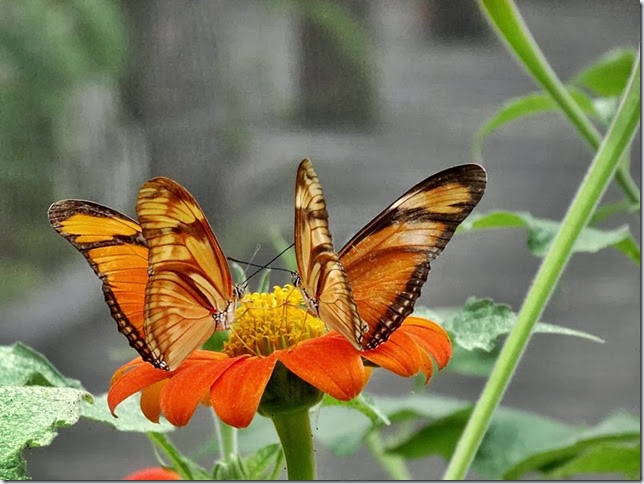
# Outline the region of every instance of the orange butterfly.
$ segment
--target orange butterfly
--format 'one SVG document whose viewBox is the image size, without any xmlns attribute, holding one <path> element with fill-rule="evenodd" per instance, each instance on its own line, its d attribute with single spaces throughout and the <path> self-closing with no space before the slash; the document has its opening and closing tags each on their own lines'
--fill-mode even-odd
<svg viewBox="0 0 644 484">
<path fill-rule="evenodd" d="M 310 161 L 306 159 L 300 163 L 297 173 L 295 197 L 295 248 L 298 270 L 295 283 L 300 289 L 311 313 L 319 317 L 326 324 L 346 337 L 357 350 L 373 349 L 386 341 L 412 311 L 430 270 L 430 262 L 440 254 L 458 226 L 479 202 L 484 192 L 487 179 L 485 170 L 477 164 L 466 164 L 447 169 L 424 180 L 406 192 L 355 235 L 338 253 L 334 251 L 328 225 L 328 214 L 320 183 Z"/>
<path fill-rule="evenodd" d="M 145 183 L 139 193 L 137 207 L 140 224 L 119 212 L 92 202 L 77 200 L 64 200 L 54 203 L 49 210 L 49 220 L 55 230 L 83 254 L 102 281 L 105 299 L 120 330 L 144 360 L 159 368 L 173 371 L 216 330 L 228 329 L 234 315 L 235 301 L 241 297 L 241 290 L 233 286 L 229 268 L 218 242 L 200 207 L 192 195 L 178 183 L 168 178 L 158 177 Z"/>
</svg>

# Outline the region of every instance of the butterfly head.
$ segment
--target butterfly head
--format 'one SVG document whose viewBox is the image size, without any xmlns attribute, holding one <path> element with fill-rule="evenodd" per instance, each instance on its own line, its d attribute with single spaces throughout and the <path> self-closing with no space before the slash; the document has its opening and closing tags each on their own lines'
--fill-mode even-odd
<svg viewBox="0 0 644 484">
<path fill-rule="evenodd" d="M 232 291 L 233 297 L 235 301 L 239 301 L 246 295 L 247 291 L 247 283 L 243 283 L 241 284 L 235 284 Z"/>
</svg>

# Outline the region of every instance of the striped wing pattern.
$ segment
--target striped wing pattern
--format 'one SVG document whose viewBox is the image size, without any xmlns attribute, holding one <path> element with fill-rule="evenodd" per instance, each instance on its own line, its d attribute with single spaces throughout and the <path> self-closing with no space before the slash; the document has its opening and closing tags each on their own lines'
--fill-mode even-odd
<svg viewBox="0 0 644 484">
<path fill-rule="evenodd" d="M 161 361 L 161 368 L 173 370 L 177 367 L 216 330 L 228 328 L 234 312 L 232 281 L 227 262 L 218 242 L 199 205 L 189 192 L 175 181 L 164 177 L 157 177 L 146 182 L 140 190 L 137 205 L 137 214 L 150 251 L 148 270 L 150 276 L 145 295 L 145 328 L 146 340 L 154 357 Z"/>
<path fill-rule="evenodd" d="M 364 338 L 364 349 L 372 349 L 387 340 L 411 312 L 430 271 L 430 264 L 443 250 L 459 224 L 465 219 L 481 199 L 485 189 L 487 178 L 485 170 L 477 164 L 466 164 L 447 169 L 424 180 L 412 188 L 381 213 L 348 242 L 339 253 L 340 261 L 346 272 L 361 318 L 370 326 Z"/>
<path fill-rule="evenodd" d="M 155 359 L 145 341 L 144 332 L 144 309 L 145 289 L 148 279 L 148 248 L 138 223 L 119 212 L 93 202 L 78 200 L 62 200 L 51 205 L 48 212 L 49 221 L 55 230 L 83 254 L 96 274 L 103 282 L 102 289 L 107 303 L 121 333 L 125 335 L 132 347 L 139 353 L 143 360 L 155 364 Z"/>
<path fill-rule="evenodd" d="M 328 225 L 328 214 L 320 183 L 310 161 L 306 159 L 300 163 L 297 173 L 295 196 L 295 250 L 299 275 L 298 285 L 311 312 L 322 320 L 326 325 L 342 334 L 358 349 L 362 349 L 362 338 L 368 328 L 360 318 L 345 272 L 333 248 Z"/>
</svg>

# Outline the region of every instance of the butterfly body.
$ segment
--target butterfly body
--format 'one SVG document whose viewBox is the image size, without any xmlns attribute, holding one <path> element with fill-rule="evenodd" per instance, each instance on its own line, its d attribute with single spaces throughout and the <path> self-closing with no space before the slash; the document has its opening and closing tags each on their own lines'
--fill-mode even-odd
<svg viewBox="0 0 644 484">
<path fill-rule="evenodd" d="M 317 177 L 309 160 L 303 160 L 300 164 L 296 181 L 296 196 L 295 251 L 302 282 L 301 289 L 309 305 L 314 305 L 324 296 L 324 289 L 316 291 L 311 289 L 320 286 L 320 280 L 328 276 L 329 268 L 324 266 L 325 259 L 332 259 L 343 276 L 336 281 L 336 292 L 343 292 L 348 310 L 340 311 L 333 305 L 327 307 L 336 313 L 331 318 L 318 314 L 324 322 L 341 333 L 357 348 L 363 350 L 373 349 L 386 341 L 412 311 L 430 271 L 430 262 L 440 254 L 458 226 L 477 204 L 484 192 L 487 177 L 484 169 L 478 165 L 472 164 L 453 167 L 431 176 L 417 184 L 395 201 L 361 230 L 336 254 L 333 249 L 328 228 L 328 217 L 316 217 L 315 223 L 306 221 L 312 216 L 303 207 L 315 207 L 315 212 L 326 214 L 325 203 Z M 327 234 L 323 250 L 310 243 L 298 243 L 298 239 L 307 241 L 316 237 L 302 232 L 316 231 Z M 304 202 L 314 199 L 317 203 L 308 205 Z"/>
<path fill-rule="evenodd" d="M 64 200 L 53 204 L 49 210 L 49 218 L 53 228 L 84 255 L 96 273 L 103 281 L 103 292 L 119 330 L 146 361 L 161 369 L 174 370 L 215 331 L 227 329 L 233 320 L 236 302 L 243 292 L 233 285 L 229 269 L 219 244 L 198 203 L 184 187 L 169 178 L 157 177 L 145 183 L 139 193 L 137 205 L 138 222 L 116 211 L 95 203 L 76 200 Z"/>
</svg>

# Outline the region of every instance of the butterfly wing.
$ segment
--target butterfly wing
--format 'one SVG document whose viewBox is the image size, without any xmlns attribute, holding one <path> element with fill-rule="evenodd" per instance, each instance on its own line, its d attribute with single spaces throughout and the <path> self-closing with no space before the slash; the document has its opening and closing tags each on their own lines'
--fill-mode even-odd
<svg viewBox="0 0 644 484">
<path fill-rule="evenodd" d="M 146 290 L 145 317 L 145 330 L 147 342 L 154 356 L 161 361 L 164 368 L 175 369 L 217 329 L 227 329 L 234 310 L 232 281 L 227 262 L 218 242 L 199 205 L 192 195 L 178 183 L 166 177 L 157 177 L 145 183 L 138 194 L 137 213 L 149 250 L 149 280 Z"/>
<path fill-rule="evenodd" d="M 51 205 L 48 212 L 49 221 L 55 230 L 83 254 L 96 274 L 103 282 L 102 289 L 107 303 L 121 333 L 125 335 L 132 347 L 137 350 L 143 359 L 154 364 L 154 358 L 146 343 L 143 330 L 145 289 L 148 279 L 148 248 L 138 223 L 126 216 L 114 210 L 92 202 L 79 200 L 62 200 Z"/>
<path fill-rule="evenodd" d="M 485 170 L 477 164 L 468 164 L 447 169 L 424 180 L 412 188 L 381 213 L 348 242 L 339 253 L 340 260 L 346 272 L 361 317 L 370 327 L 364 338 L 364 346 L 368 349 L 374 348 L 386 340 L 411 312 L 430 271 L 430 262 L 441 253 L 456 229 L 478 203 L 484 192 L 487 178 Z"/>
<path fill-rule="evenodd" d="M 356 349 L 361 349 L 363 333 L 368 329 L 360 318 L 347 280 L 347 276 L 333 248 L 328 225 L 328 214 L 320 183 L 310 161 L 306 159 L 300 163 L 297 173 L 295 196 L 295 250 L 300 280 L 299 286 L 310 310 L 328 326 L 344 335 Z"/>
</svg>

